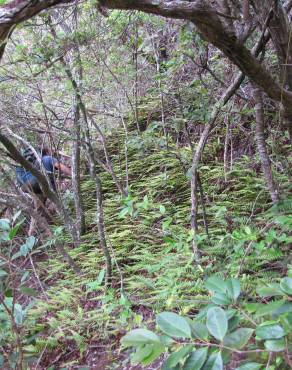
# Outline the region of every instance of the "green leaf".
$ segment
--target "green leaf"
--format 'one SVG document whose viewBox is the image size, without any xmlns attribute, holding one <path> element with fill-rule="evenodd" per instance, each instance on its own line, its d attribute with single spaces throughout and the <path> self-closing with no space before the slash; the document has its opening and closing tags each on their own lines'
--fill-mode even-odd
<svg viewBox="0 0 292 370">
<path fill-rule="evenodd" d="M 174 313 L 170 312 L 165 312 L 158 314 L 156 318 L 156 322 L 159 328 L 166 334 L 170 336 L 182 338 L 191 338 L 191 328 L 189 324 L 186 319 Z"/>
<path fill-rule="evenodd" d="M 118 218 L 124 218 L 129 212 L 129 208 L 127 207 L 125 208 L 123 208 L 120 212 Z"/>
<path fill-rule="evenodd" d="M 183 370 L 200 370 L 205 362 L 207 357 L 208 351 L 208 347 L 203 347 L 205 348 L 202 348 L 192 352 L 187 359 L 183 367 Z"/>
<path fill-rule="evenodd" d="M 292 295 L 292 278 L 288 277 L 286 277 L 281 280 L 280 285 L 281 288 L 286 294 L 291 295 Z"/>
<path fill-rule="evenodd" d="M 121 339 L 121 343 L 124 348 L 131 347 L 137 347 L 141 345 L 150 344 L 157 344 L 161 345 L 159 338 L 155 333 L 146 329 L 134 329 L 127 334 Z"/>
<path fill-rule="evenodd" d="M 17 325 L 21 325 L 23 322 L 25 315 L 25 311 L 23 310 L 21 305 L 19 304 L 15 304 L 14 309 L 14 318 Z"/>
<path fill-rule="evenodd" d="M 0 278 L 8 275 L 8 274 L 5 270 L 1 269 L 0 272 Z"/>
<path fill-rule="evenodd" d="M 174 343 L 174 340 L 170 337 L 166 335 L 162 335 L 158 338 L 160 338 L 160 342 L 165 346 L 169 346 Z"/>
<path fill-rule="evenodd" d="M 230 331 L 230 332 L 234 330 L 237 326 L 240 320 L 240 316 L 239 315 L 235 315 L 235 316 L 228 320 L 228 331 Z"/>
<path fill-rule="evenodd" d="M 162 205 L 160 205 L 159 208 L 159 210 L 162 215 L 165 214 L 166 210 L 166 208 Z"/>
<path fill-rule="evenodd" d="M 271 324 L 265 325 L 266 324 L 259 326 L 256 329 L 256 336 L 260 338 L 261 339 L 277 339 L 282 338 L 285 334 L 283 328 L 278 324 Z"/>
<path fill-rule="evenodd" d="M 20 248 L 20 252 L 21 256 L 26 256 L 32 249 L 36 241 L 36 238 L 33 236 L 31 236 L 27 238 L 25 244 L 23 244 Z M 18 254 L 16 253 L 13 257 Z"/>
<path fill-rule="evenodd" d="M 99 274 L 97 278 L 97 284 L 100 285 L 101 285 L 101 284 L 104 279 L 106 271 L 107 270 L 103 269 L 99 272 Z"/>
<path fill-rule="evenodd" d="M 181 348 L 177 351 L 172 353 L 167 359 L 163 365 L 162 370 L 175 367 L 178 364 L 192 351 L 193 347 L 192 345 L 188 345 Z"/>
<path fill-rule="evenodd" d="M 208 332 L 206 325 L 202 323 L 196 322 L 191 325 L 192 335 L 193 337 L 204 341 L 205 340 L 207 340 L 209 335 Z"/>
<path fill-rule="evenodd" d="M 245 305 L 245 309 L 248 311 L 246 312 L 253 313 L 255 312 L 262 306 L 264 305 L 257 303 L 248 303 L 246 304 Z"/>
<path fill-rule="evenodd" d="M 280 339 L 266 340 L 264 343 L 266 349 L 270 351 L 277 352 L 279 352 L 285 350 L 286 346 L 285 339 L 283 338 Z"/>
<path fill-rule="evenodd" d="M 9 231 L 10 229 L 10 220 L 8 219 L 0 219 L 0 229 L 4 231 Z"/>
<path fill-rule="evenodd" d="M 208 359 L 203 368 L 203 370 L 223 370 L 223 364 L 222 357 L 220 352 L 215 352 L 217 353 L 213 353 Z"/>
<path fill-rule="evenodd" d="M 146 344 L 148 345 L 138 347 L 136 351 L 131 357 L 132 364 L 133 363 L 140 363 L 144 365 L 148 365 L 149 364 L 156 358 L 161 354 L 165 347 L 161 346 L 157 346 L 156 344 Z"/>
<path fill-rule="evenodd" d="M 39 294 L 38 293 L 36 290 L 29 287 L 23 287 L 25 286 L 21 287 L 20 286 L 19 291 L 23 294 L 29 296 L 35 297 Z"/>
<path fill-rule="evenodd" d="M 239 366 L 241 367 L 239 367 L 234 370 L 259 370 L 263 365 L 258 363 L 252 362 Z"/>
<path fill-rule="evenodd" d="M 146 366 L 153 362 L 156 359 L 165 351 L 165 347 L 162 345 L 156 345 L 152 344 L 154 345 L 146 345 L 152 347 L 152 351 L 148 356 L 144 358 L 141 362 L 142 365 Z"/>
<path fill-rule="evenodd" d="M 275 283 L 271 283 L 266 286 L 260 287 L 257 289 L 257 293 L 262 297 L 266 297 L 283 295 L 283 293 L 280 288 L 280 285 Z"/>
<path fill-rule="evenodd" d="M 209 290 L 213 292 L 225 293 L 227 288 L 226 285 L 225 281 L 221 278 L 217 276 L 214 275 L 207 279 L 207 280 L 205 283 L 205 287 Z"/>
<path fill-rule="evenodd" d="M 236 315 L 237 311 L 238 310 L 232 309 L 227 309 L 229 310 L 225 310 L 225 313 L 228 320 L 229 320 Z"/>
<path fill-rule="evenodd" d="M 257 310 L 255 314 L 255 316 L 256 318 L 261 317 L 266 315 L 270 315 L 274 313 L 278 308 L 282 306 L 285 302 L 284 300 L 281 300 L 277 301 L 271 302 L 267 304 L 262 304 Z"/>
<path fill-rule="evenodd" d="M 287 313 L 289 314 L 283 315 L 282 315 L 280 319 L 281 319 L 281 323 L 286 333 L 292 333 L 292 312 Z"/>
<path fill-rule="evenodd" d="M 215 304 L 222 305 L 229 305 L 231 302 L 230 298 L 224 293 L 219 293 L 217 292 L 212 296 L 211 301 L 214 302 Z"/>
<path fill-rule="evenodd" d="M 227 293 L 231 299 L 232 298 L 235 302 L 236 301 L 240 294 L 241 289 L 240 287 L 240 283 L 238 280 L 231 278 L 233 279 L 229 279 L 226 281 Z"/>
<path fill-rule="evenodd" d="M 26 243 L 25 243 L 28 249 L 31 250 L 35 244 L 36 242 L 36 238 L 34 236 L 30 236 L 26 239 Z"/>
<path fill-rule="evenodd" d="M 13 255 L 11 259 L 12 260 L 13 260 L 19 257 L 23 256 L 21 252 L 22 251 L 19 251 L 14 254 Z"/>
<path fill-rule="evenodd" d="M 278 308 L 273 312 L 273 316 L 278 316 L 284 313 L 292 313 L 292 302 L 290 302 L 286 301 L 283 305 Z"/>
<path fill-rule="evenodd" d="M 21 278 L 21 283 L 23 283 L 28 277 L 30 273 L 29 271 L 25 271 Z"/>
<path fill-rule="evenodd" d="M 9 239 L 12 240 L 16 235 L 21 225 L 23 224 L 24 220 L 18 223 L 11 229 L 10 230 L 8 236 L 9 234 Z"/>
<path fill-rule="evenodd" d="M 232 348 L 239 349 L 243 348 L 247 343 L 255 330 L 248 328 L 240 328 L 235 331 L 229 334 L 224 338 L 223 343 L 224 346 Z"/>
<path fill-rule="evenodd" d="M 228 325 L 228 323 L 226 315 L 223 309 L 222 309 L 218 307 L 213 307 L 208 310 L 207 315 L 207 320 L 206 324 L 209 331 L 211 335 L 212 335 L 218 340 L 222 341 L 227 331 Z"/>
</svg>

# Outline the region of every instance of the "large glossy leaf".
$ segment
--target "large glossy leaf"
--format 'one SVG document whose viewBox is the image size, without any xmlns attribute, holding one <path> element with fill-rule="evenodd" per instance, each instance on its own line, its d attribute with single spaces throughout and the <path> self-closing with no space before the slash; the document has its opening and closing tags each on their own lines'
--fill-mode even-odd
<svg viewBox="0 0 292 370">
<path fill-rule="evenodd" d="M 207 279 L 207 280 L 205 283 L 205 287 L 209 290 L 213 292 L 225 293 L 227 288 L 226 285 L 225 281 L 220 277 L 214 275 Z"/>
<path fill-rule="evenodd" d="M 192 351 L 193 347 L 194 346 L 188 345 L 181 348 L 177 351 L 172 353 L 167 359 L 163 365 L 162 370 L 163 370 L 175 367 L 175 366 L 180 362 Z"/>
<path fill-rule="evenodd" d="M 247 343 L 252 335 L 254 331 L 255 330 L 248 328 L 240 328 L 238 329 L 232 333 L 231 333 L 226 336 L 225 337 L 223 342 L 224 346 L 232 348 L 239 349 L 243 348 Z"/>
<path fill-rule="evenodd" d="M 187 359 L 183 367 L 183 370 L 200 370 L 204 364 L 206 360 L 208 352 L 208 347 L 205 347 L 192 352 Z"/>
<path fill-rule="evenodd" d="M 213 353 L 208 359 L 203 368 L 203 370 L 223 370 L 223 364 L 222 357 L 220 352 L 215 352 L 217 353 Z"/>
<path fill-rule="evenodd" d="M 240 290 L 241 290 L 240 286 L 240 282 L 236 279 L 231 278 L 233 279 L 228 279 L 226 282 L 227 292 L 229 297 L 236 301 L 240 294 Z"/>
<path fill-rule="evenodd" d="M 286 294 L 291 295 L 292 295 L 292 278 L 288 277 L 286 277 L 281 280 L 280 285 L 281 288 Z"/>
<path fill-rule="evenodd" d="M 124 336 L 121 340 L 122 345 L 124 348 L 131 347 L 137 347 L 141 345 L 150 344 L 154 344 L 161 345 L 159 338 L 155 333 L 146 329 L 134 329 Z"/>
<path fill-rule="evenodd" d="M 207 320 L 206 324 L 209 331 L 211 335 L 212 335 L 217 339 L 221 341 L 222 341 L 227 332 L 228 324 L 227 318 L 225 313 L 224 310 L 218 307 L 213 307 L 208 310 L 207 315 Z"/>
<path fill-rule="evenodd" d="M 191 328 L 187 320 L 184 318 L 174 313 L 170 312 L 165 312 L 158 314 L 156 318 L 156 322 L 159 328 L 166 334 L 170 336 L 181 338 L 191 338 Z"/>
<path fill-rule="evenodd" d="M 266 325 L 262 325 L 257 327 L 256 330 L 256 336 L 260 338 L 261 339 L 277 339 L 282 338 L 285 334 L 285 333 L 282 327 L 278 324 L 268 324 Z"/>
<path fill-rule="evenodd" d="M 286 346 L 285 339 L 283 338 L 280 339 L 266 340 L 264 343 L 266 349 L 270 350 L 268 351 L 279 352 L 285 350 Z"/>
<path fill-rule="evenodd" d="M 241 367 L 239 367 L 234 370 L 257 370 L 261 369 L 263 365 L 255 362 L 251 362 L 240 366 Z"/>
<path fill-rule="evenodd" d="M 196 322 L 191 325 L 192 332 L 192 336 L 195 338 L 202 340 L 207 340 L 209 335 L 206 325 L 202 323 Z"/>
</svg>

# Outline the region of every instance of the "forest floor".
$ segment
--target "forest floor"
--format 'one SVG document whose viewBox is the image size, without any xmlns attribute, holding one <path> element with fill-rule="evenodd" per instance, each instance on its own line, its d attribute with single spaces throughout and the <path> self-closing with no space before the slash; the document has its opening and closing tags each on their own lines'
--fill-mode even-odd
<svg viewBox="0 0 292 370">
<path fill-rule="evenodd" d="M 189 183 L 183 167 L 188 169 L 191 162 L 191 151 L 186 147 L 165 149 L 160 147 L 159 138 L 153 136 L 148 146 L 139 147 L 139 138 L 133 136 L 133 144 L 128 153 L 128 164 L 130 191 L 131 196 L 122 200 L 109 174 L 101 172 L 104 195 L 104 204 L 107 242 L 111 250 L 114 264 L 112 287 L 105 292 L 102 283 L 105 265 L 98 239 L 98 233 L 95 218 L 95 195 L 94 184 L 89 180 L 83 181 L 82 188 L 85 203 L 87 231 L 79 247 L 68 251 L 82 271 L 82 276 L 77 276 L 57 254 L 52 246 L 46 245 L 40 254 L 35 254 L 35 265 L 47 297 L 42 294 L 36 280 L 31 279 L 31 285 L 39 290 L 40 296 L 35 304 L 29 311 L 26 325 L 28 335 L 33 335 L 34 339 L 26 349 L 36 356 L 31 369 L 141 369 L 139 365 L 130 365 L 129 351 L 120 351 L 120 339 L 130 328 L 141 326 L 154 329 L 155 314 L 165 310 L 188 314 L 191 318 L 208 300 L 208 294 L 202 284 L 212 273 L 220 273 L 221 277 L 238 276 L 241 281 L 243 293 L 250 301 L 255 297 L 256 284 L 270 282 L 286 274 L 291 258 L 288 245 L 276 244 L 274 236 L 267 248 L 260 247 L 247 251 L 250 241 L 263 239 L 264 228 L 269 222 L 269 198 L 264 186 L 257 158 L 243 154 L 233 159 L 232 168 L 225 174 L 222 160 L 224 145 L 213 142 L 208 144 L 200 171 L 203 187 L 209 232 L 209 238 L 204 229 L 202 206 L 198 209 L 199 231 L 198 245 L 204 254 L 199 265 L 195 265 L 190 247 L 191 234 L 189 225 L 190 197 Z M 122 134 L 109 139 L 114 168 L 120 178 L 124 178 L 126 165 L 122 151 L 124 138 Z M 70 239 L 58 226 L 54 226 L 59 240 L 70 247 Z M 289 180 L 284 173 L 277 178 L 283 189 L 289 189 Z M 159 369 L 164 358 L 160 358 L 146 369 Z M 72 202 L 72 194 L 67 193 L 68 205 Z M 234 366 L 241 359 L 234 357 Z M 144 134 L 144 144 L 150 138 Z M 284 234 L 279 226 L 278 235 Z M 30 332 L 30 323 L 35 332 Z"/>
</svg>

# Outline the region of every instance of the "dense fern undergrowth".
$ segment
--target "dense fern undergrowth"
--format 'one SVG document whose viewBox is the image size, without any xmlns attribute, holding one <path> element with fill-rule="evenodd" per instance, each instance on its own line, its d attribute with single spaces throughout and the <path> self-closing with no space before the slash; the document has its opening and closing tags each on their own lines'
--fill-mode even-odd
<svg viewBox="0 0 292 370">
<path fill-rule="evenodd" d="M 291 199 L 286 199 L 276 209 L 272 207 L 260 173 L 260 166 L 257 157 L 244 155 L 235 159 L 232 168 L 225 175 L 222 160 L 213 161 L 218 152 L 218 142 L 212 139 L 207 146 L 200 170 L 209 229 L 209 238 L 206 234 L 203 222 L 202 207 L 198 209 L 199 229 L 198 244 L 202 254 L 200 265 L 195 264 L 190 246 L 191 235 L 189 226 L 190 198 L 187 171 L 191 162 L 191 150 L 182 144 L 179 149 L 171 144 L 167 151 L 158 133 L 151 132 L 151 141 L 147 130 L 139 137 L 133 134 L 129 138 L 128 162 L 130 193 L 128 199 L 121 199 L 109 174 L 101 171 L 104 199 L 106 233 L 114 262 L 113 287 L 105 291 L 101 283 L 105 266 L 103 255 L 99 245 L 96 221 L 95 187 L 91 180 L 85 179 L 81 185 L 85 198 L 87 230 L 79 247 L 70 249 L 70 239 L 64 235 L 58 226 L 54 226 L 56 233 L 82 271 L 82 276 L 77 276 L 49 245 L 51 258 L 42 260 L 42 254 L 36 256 L 38 272 L 47 294 L 47 299 L 39 299 L 28 312 L 27 329 L 28 335 L 38 334 L 26 349 L 36 354 L 60 352 L 57 362 L 62 368 L 81 363 L 90 344 L 97 342 L 104 343 L 111 368 L 115 368 L 120 337 L 129 329 L 142 325 L 151 326 L 155 313 L 165 310 L 191 315 L 197 312 L 208 301 L 208 294 L 204 287 L 204 282 L 210 275 L 217 273 L 223 277 L 237 276 L 241 283 L 243 294 L 250 301 L 255 297 L 257 284 L 276 281 L 286 274 L 289 263 L 289 228 L 291 224 Z M 109 140 L 109 147 L 116 172 L 121 178 L 125 178 L 125 156 L 120 154 L 124 147 L 124 132 L 117 130 Z M 277 179 L 285 194 L 289 194 L 289 178 L 278 170 Z M 274 161 L 287 165 L 284 149 L 278 154 Z M 138 145 L 141 140 L 147 143 L 147 148 Z M 73 347 L 78 356 L 70 356 Z M 219 144 L 219 152 L 224 150 L 223 144 Z M 45 354 L 41 359 L 45 365 L 46 359 Z M 68 194 L 68 203 L 72 200 Z"/>
</svg>

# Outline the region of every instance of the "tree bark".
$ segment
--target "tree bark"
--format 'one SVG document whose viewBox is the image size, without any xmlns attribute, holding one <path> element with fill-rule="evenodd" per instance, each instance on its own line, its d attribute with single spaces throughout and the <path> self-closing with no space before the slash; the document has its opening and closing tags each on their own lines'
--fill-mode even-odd
<svg viewBox="0 0 292 370">
<path fill-rule="evenodd" d="M 262 95 L 262 91 L 257 87 L 253 87 L 253 96 L 255 103 L 256 130 L 256 139 L 258 151 L 263 171 L 267 186 L 269 190 L 272 201 L 275 203 L 279 200 L 279 194 L 278 189 L 273 178 L 272 170 L 271 169 L 271 165 L 268 154 L 266 145 L 265 136 L 264 129 L 265 131 L 264 113 Z"/>
<path fill-rule="evenodd" d="M 76 227 L 79 239 L 85 232 L 86 226 L 85 221 L 85 217 L 83 199 L 81 191 L 80 166 L 81 144 L 80 114 L 78 105 L 75 99 L 74 99 L 73 105 L 74 117 L 75 139 L 73 142 L 72 155 L 72 186 L 74 194 L 75 209 L 76 217 Z"/>
</svg>

